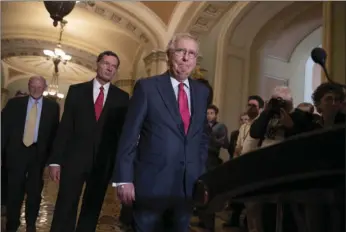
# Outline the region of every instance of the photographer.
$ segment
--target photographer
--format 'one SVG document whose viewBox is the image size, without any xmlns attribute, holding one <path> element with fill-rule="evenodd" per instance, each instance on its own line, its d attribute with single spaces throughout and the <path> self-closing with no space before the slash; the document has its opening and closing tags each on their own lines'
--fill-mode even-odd
<svg viewBox="0 0 346 232">
<path fill-rule="evenodd" d="M 299 109 L 293 109 L 293 101 L 290 89 L 285 86 L 279 86 L 274 89 L 272 96 L 267 105 L 265 109 L 257 119 L 253 123 L 250 129 L 250 135 L 252 138 L 259 139 L 259 147 L 268 146 L 284 140 L 284 138 L 304 132 L 312 130 L 316 128 L 316 124 L 313 123 L 313 116 L 311 113 L 305 112 Z"/>
</svg>

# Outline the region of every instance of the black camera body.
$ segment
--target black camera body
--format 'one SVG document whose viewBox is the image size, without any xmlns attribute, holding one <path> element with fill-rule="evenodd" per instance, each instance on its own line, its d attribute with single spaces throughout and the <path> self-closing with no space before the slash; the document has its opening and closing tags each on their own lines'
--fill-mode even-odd
<svg viewBox="0 0 346 232">
<path fill-rule="evenodd" d="M 280 115 L 280 109 L 284 109 L 286 107 L 287 103 L 285 100 L 280 97 L 276 97 L 278 98 L 271 98 L 269 102 L 268 103 L 268 107 L 271 112 L 276 115 Z"/>
</svg>

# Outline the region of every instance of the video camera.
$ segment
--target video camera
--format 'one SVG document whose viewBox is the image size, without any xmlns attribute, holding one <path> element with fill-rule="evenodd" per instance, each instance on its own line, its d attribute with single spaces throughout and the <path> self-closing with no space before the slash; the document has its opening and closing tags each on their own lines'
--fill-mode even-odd
<svg viewBox="0 0 346 232">
<path fill-rule="evenodd" d="M 278 98 L 271 98 L 268 103 L 268 108 L 270 112 L 274 115 L 280 115 L 280 109 L 284 109 L 287 105 L 287 102 L 283 99 L 280 97 L 276 97 Z"/>
</svg>

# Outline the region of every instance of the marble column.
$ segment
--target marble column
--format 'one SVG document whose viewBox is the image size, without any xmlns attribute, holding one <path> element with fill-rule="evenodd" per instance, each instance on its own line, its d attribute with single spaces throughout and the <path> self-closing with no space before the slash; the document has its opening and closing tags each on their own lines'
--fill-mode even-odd
<svg viewBox="0 0 346 232">
<path fill-rule="evenodd" d="M 115 81 L 115 83 L 114 84 L 121 89 L 125 91 L 131 95 L 132 95 L 133 89 L 135 82 L 135 80 L 131 79 L 122 79 Z"/>
<path fill-rule="evenodd" d="M 9 90 L 5 88 L 1 88 L 1 109 L 3 109 L 7 102 L 9 93 Z"/>
<path fill-rule="evenodd" d="M 326 62 L 326 66 L 329 72 L 331 79 L 342 84 L 346 84 L 346 70 L 345 66 L 346 60 L 346 1 L 335 2 L 337 1 L 327 1 L 323 3 L 323 47 L 326 51 L 328 55 Z M 326 81 L 323 73 L 322 81 Z"/>
<path fill-rule="evenodd" d="M 151 53 L 144 58 L 145 67 L 147 72 L 147 75 L 150 76 L 157 75 L 163 73 L 167 70 L 167 56 L 165 51 L 152 51 Z"/>
</svg>

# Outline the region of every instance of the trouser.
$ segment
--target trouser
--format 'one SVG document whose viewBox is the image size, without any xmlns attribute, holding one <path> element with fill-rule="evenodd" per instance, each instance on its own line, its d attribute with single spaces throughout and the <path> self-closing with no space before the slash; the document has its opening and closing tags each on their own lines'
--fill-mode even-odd
<svg viewBox="0 0 346 232">
<path fill-rule="evenodd" d="M 215 213 L 206 213 L 202 211 L 198 213 L 200 222 L 202 223 L 205 228 L 209 230 L 214 231 L 215 223 Z M 213 170 L 215 168 L 221 164 L 222 164 L 222 159 L 219 158 L 219 154 L 208 154 L 207 162 L 206 163 L 206 167 L 207 171 Z"/>
<path fill-rule="evenodd" d="M 77 171 L 75 166 L 62 167 L 59 190 L 50 232 L 95 232 L 98 220 L 108 186 L 110 178 L 111 171 L 106 170 L 101 167 L 95 167 L 89 172 Z M 77 210 L 79 201 L 82 191 L 83 185 L 86 181 L 86 185 L 83 196 L 81 210 L 79 216 L 78 222 L 76 227 Z"/>
<path fill-rule="evenodd" d="M 25 194 L 27 195 L 25 203 L 25 217 L 27 226 L 35 227 L 40 207 L 41 199 L 41 194 L 43 187 L 43 178 L 44 164 L 39 162 L 37 150 L 37 145 L 34 144 L 29 147 L 22 146 L 23 157 L 15 163 L 8 164 L 8 173 L 7 200 L 6 204 L 7 212 L 7 219 L 6 228 L 10 231 L 16 231 L 20 224 L 20 213 Z"/>
<path fill-rule="evenodd" d="M 123 223 L 125 225 L 130 225 L 132 222 L 133 216 L 132 207 L 130 206 L 122 205 L 122 206 L 119 219 L 121 223 Z"/>
<path fill-rule="evenodd" d="M 2 206 L 6 206 L 7 199 L 8 185 L 8 171 L 6 167 L 6 163 L 3 159 L 1 169 L 1 204 Z"/>
</svg>

